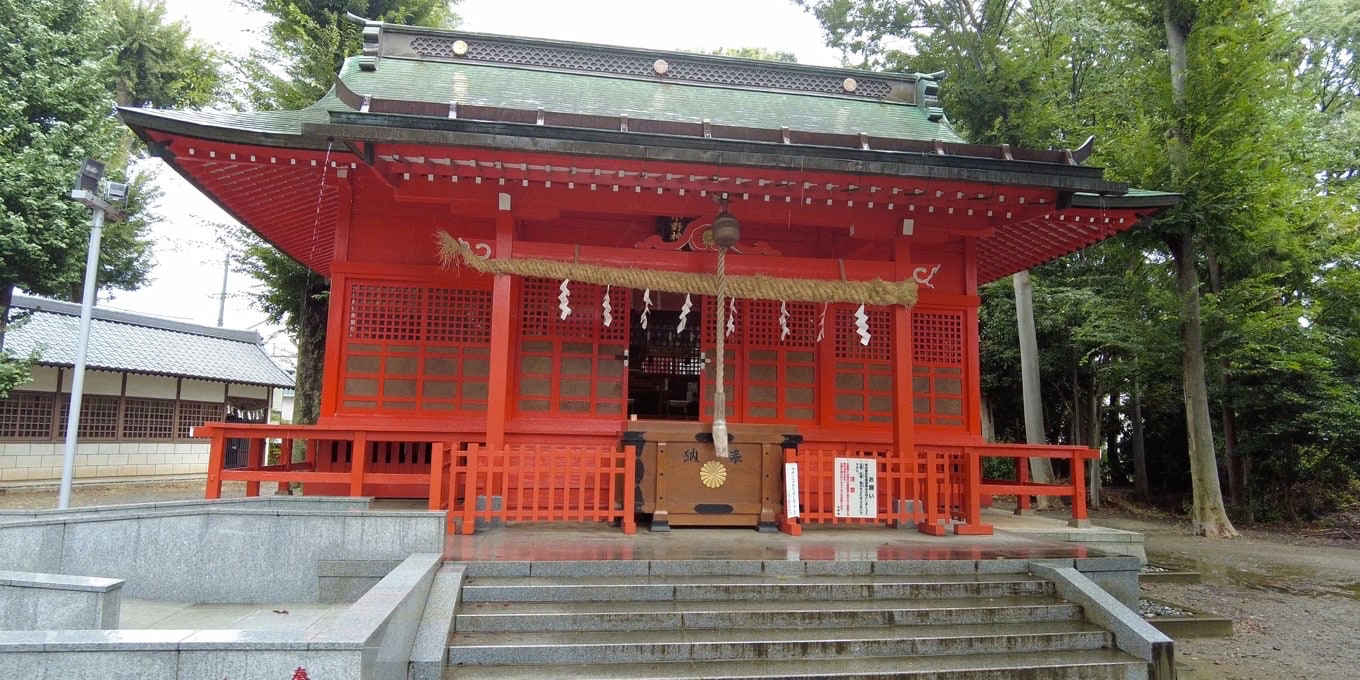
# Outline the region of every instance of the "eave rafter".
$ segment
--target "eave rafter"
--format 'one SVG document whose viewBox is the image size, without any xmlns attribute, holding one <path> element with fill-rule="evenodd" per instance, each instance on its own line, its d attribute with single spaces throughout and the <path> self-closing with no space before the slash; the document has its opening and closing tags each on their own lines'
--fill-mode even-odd
<svg viewBox="0 0 1360 680">
<path fill-rule="evenodd" d="M 322 275 L 328 275 L 333 252 L 338 212 L 338 186 L 358 164 L 342 146 L 329 152 L 298 149 L 241 146 L 222 142 L 174 136 L 162 133 L 149 133 L 157 153 L 237 220 L 250 226 L 274 245 Z"/>
<path fill-rule="evenodd" d="M 846 240 L 846 252 L 874 258 L 880 243 L 904 234 L 923 244 L 964 237 L 976 239 L 980 281 L 987 281 L 1079 249 L 1125 229 L 1174 202 L 1172 198 L 1078 196 L 1077 207 L 1059 188 L 923 176 L 799 168 L 789 164 L 745 165 L 554 153 L 549 151 L 335 139 L 327 149 L 256 146 L 143 129 L 150 146 L 226 210 L 280 248 L 321 274 L 328 276 L 338 225 L 340 188 L 358 173 L 389 182 L 395 202 L 446 206 L 452 215 L 494 216 L 502 192 L 514 196 L 515 213 L 520 219 L 552 221 L 566 214 L 707 216 L 714 211 L 714 194 L 726 192 L 745 223 L 774 227 L 795 224 Z"/>
<path fill-rule="evenodd" d="M 372 167 L 394 190 L 398 201 L 430 203 L 453 199 L 452 184 L 462 197 L 482 191 L 551 190 L 557 205 L 601 206 L 600 194 L 632 195 L 621 207 L 635 212 L 640 201 L 663 213 L 662 207 L 705 206 L 714 194 L 724 194 L 748 210 L 767 209 L 787 220 L 790 209 L 809 225 L 841 226 L 861 225 L 860 238 L 881 238 L 893 235 L 873 226 L 913 224 L 914 229 L 943 230 L 944 235 L 986 236 L 1000 225 L 1048 214 L 1057 209 L 1059 191 L 1029 187 L 1006 187 L 928 178 L 802 172 L 794 169 L 727 166 L 705 166 L 594 157 L 567 164 L 559 157 L 479 149 L 405 148 L 398 145 L 373 146 Z"/>
</svg>

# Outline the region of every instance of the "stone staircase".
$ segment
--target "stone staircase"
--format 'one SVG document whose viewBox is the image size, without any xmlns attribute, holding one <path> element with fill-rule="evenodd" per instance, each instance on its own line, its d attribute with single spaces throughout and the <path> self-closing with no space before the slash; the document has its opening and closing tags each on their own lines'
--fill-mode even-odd
<svg viewBox="0 0 1360 680">
<path fill-rule="evenodd" d="M 1055 597 L 1053 584 L 1022 573 L 978 573 L 988 562 L 829 562 L 688 560 L 683 561 L 470 563 L 449 644 L 445 680 L 487 678 L 763 678 L 1098 679 L 1141 680 L 1147 677 L 1146 664 L 1115 649 L 1109 633 L 1084 621 L 1080 607 Z M 943 564 L 960 573 L 912 574 L 920 570 L 940 571 Z"/>
</svg>

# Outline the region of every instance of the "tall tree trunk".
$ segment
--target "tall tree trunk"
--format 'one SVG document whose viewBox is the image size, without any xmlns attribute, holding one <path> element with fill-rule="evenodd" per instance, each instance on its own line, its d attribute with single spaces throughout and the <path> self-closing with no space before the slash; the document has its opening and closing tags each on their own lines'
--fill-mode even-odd
<svg viewBox="0 0 1360 680">
<path fill-rule="evenodd" d="M 1203 345 L 1198 272 L 1196 268 L 1193 234 L 1187 233 L 1181 236 L 1174 258 L 1180 302 L 1180 335 L 1183 351 L 1182 364 L 1193 500 L 1192 507 L 1192 530 L 1198 535 L 1216 537 L 1236 537 L 1237 533 L 1226 514 L 1223 501 L 1210 419 Z"/>
<path fill-rule="evenodd" d="M 1209 413 L 1200 304 L 1199 279 L 1196 263 L 1193 229 L 1186 229 L 1183 233 L 1168 239 L 1176 269 L 1178 294 L 1180 301 L 1180 335 L 1183 351 L 1183 382 L 1192 486 L 1192 529 L 1197 535 L 1215 537 L 1234 537 L 1238 534 L 1226 515 L 1223 503 Z M 1168 155 L 1174 184 L 1179 185 L 1188 174 L 1188 144 L 1183 126 L 1188 110 L 1186 92 L 1188 69 L 1187 40 L 1192 27 L 1192 10 L 1183 6 L 1183 0 L 1164 0 L 1163 17 L 1167 38 L 1175 122 L 1167 134 Z"/>
<path fill-rule="evenodd" d="M 303 297 L 300 304 L 301 316 L 298 321 L 297 344 L 297 369 L 293 423 L 298 424 L 315 424 L 319 416 L 325 351 L 328 304 L 327 286 L 325 282 L 320 280 L 305 287 L 300 293 Z"/>
<path fill-rule="evenodd" d="M 1108 395 L 1108 401 L 1102 419 L 1102 427 L 1104 431 L 1106 446 L 1106 465 L 1112 480 L 1116 486 L 1122 486 L 1128 479 L 1126 460 L 1119 455 L 1119 440 L 1121 431 L 1120 422 L 1120 391 L 1116 389 L 1111 391 Z"/>
<path fill-rule="evenodd" d="M 1100 401 L 1099 388 L 1094 370 L 1091 377 L 1090 391 L 1087 396 L 1087 413 L 1086 444 L 1099 450 L 1100 446 L 1100 438 L 1099 431 L 1103 420 L 1100 415 Z M 1102 455 L 1093 460 L 1087 477 L 1088 485 L 1089 507 L 1098 510 L 1101 506 L 1101 490 L 1104 452 Z"/>
<path fill-rule="evenodd" d="M 1246 497 L 1243 459 L 1238 455 L 1236 444 L 1235 409 L 1228 395 L 1230 379 L 1231 363 L 1227 357 L 1220 357 L 1218 361 L 1219 367 L 1218 382 L 1221 393 L 1221 409 L 1223 457 L 1227 464 L 1229 502 L 1237 509 L 1245 507 Z M 1214 248 L 1210 246 L 1205 248 L 1211 291 L 1217 295 L 1223 291 L 1221 268 Z"/>
<path fill-rule="evenodd" d="M 995 424 L 992 400 L 987 396 L 983 394 L 980 415 L 981 415 L 982 435 L 985 442 L 992 443 L 996 441 Z"/>
<path fill-rule="evenodd" d="M 14 287 L 12 283 L 5 281 L 0 281 L 0 352 L 4 349 L 5 345 L 4 341 L 9 319 L 9 310 L 12 303 L 13 289 Z"/>
<path fill-rule="evenodd" d="M 1071 444 L 1076 445 L 1086 445 L 1086 431 L 1084 425 L 1084 411 L 1081 399 L 1082 393 L 1079 370 L 1078 360 L 1073 357 L 1071 377 L 1072 381 L 1071 408 L 1072 420 L 1070 427 Z"/>
<path fill-rule="evenodd" d="M 1017 330 L 1021 361 L 1022 394 L 1026 439 L 1026 444 L 1039 445 L 1046 443 L 1040 381 L 1039 356 L 1033 310 L 1032 285 L 1029 270 L 1024 270 L 1013 275 L 1012 280 L 1016 302 Z M 1050 458 L 1029 458 L 1030 479 L 1036 483 L 1053 484 L 1055 477 Z M 1052 497 L 1038 497 L 1037 507 L 1043 510 L 1053 506 Z"/>
<path fill-rule="evenodd" d="M 1144 427 L 1141 409 L 1141 386 L 1139 377 L 1135 377 L 1130 398 L 1130 410 L 1131 430 L 1130 453 L 1134 468 L 1134 484 L 1136 493 L 1145 497 L 1150 495 L 1149 483 L 1145 453 L 1144 440 Z"/>
</svg>

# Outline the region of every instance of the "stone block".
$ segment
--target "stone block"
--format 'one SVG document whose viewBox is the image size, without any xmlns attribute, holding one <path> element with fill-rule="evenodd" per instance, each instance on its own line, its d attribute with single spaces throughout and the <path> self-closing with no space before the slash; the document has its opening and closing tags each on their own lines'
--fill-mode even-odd
<svg viewBox="0 0 1360 680">
<path fill-rule="evenodd" d="M 197 676 L 177 675 L 178 652 L 168 651 L 37 652 L 15 653 L 0 653 L 0 678 L 35 678 L 34 669 L 42 669 L 39 678 L 57 680 L 143 680 L 147 678 L 229 677 L 236 679 L 238 675 Z"/>
<path fill-rule="evenodd" d="M 0 550 L 0 568 L 17 571 L 56 573 L 63 573 L 62 563 L 63 541 L 66 525 L 62 523 L 51 523 L 35 521 L 0 524 L 0 545 L 6 546 L 4 550 Z"/>
<path fill-rule="evenodd" d="M 106 629 L 117 628 L 119 613 L 119 592 L 124 582 L 118 580 L 43 573 L 0 571 L 0 630 L 25 630 Z"/>
<path fill-rule="evenodd" d="M 410 675 L 410 680 L 440 680 L 445 672 L 449 637 L 452 632 L 465 570 L 465 565 L 445 564 L 436 572 L 412 648 Z"/>
<path fill-rule="evenodd" d="M 179 653 L 179 677 L 188 680 L 194 678 L 229 678 L 233 680 L 275 680 L 292 677 L 298 668 L 306 669 L 309 677 L 328 680 L 361 680 L 367 676 L 362 675 L 363 655 L 362 650 L 305 650 L 234 649 L 230 650 L 186 650 Z M 177 677 L 173 675 L 145 677 Z"/>
</svg>

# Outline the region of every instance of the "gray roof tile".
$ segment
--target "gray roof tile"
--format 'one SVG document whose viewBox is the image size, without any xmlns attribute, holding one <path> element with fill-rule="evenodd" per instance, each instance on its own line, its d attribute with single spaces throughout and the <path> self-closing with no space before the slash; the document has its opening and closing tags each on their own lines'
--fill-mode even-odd
<svg viewBox="0 0 1360 680">
<path fill-rule="evenodd" d="M 292 388 L 293 380 L 265 352 L 258 333 L 202 326 L 131 313 L 103 310 L 96 307 L 93 311 L 86 362 L 88 368 L 123 371 Z M 13 309 L 31 312 L 19 324 L 10 326 L 5 336 L 5 349 L 23 358 L 35 352 L 43 365 L 74 366 L 78 340 L 80 305 L 15 294 L 12 305 Z"/>
</svg>

